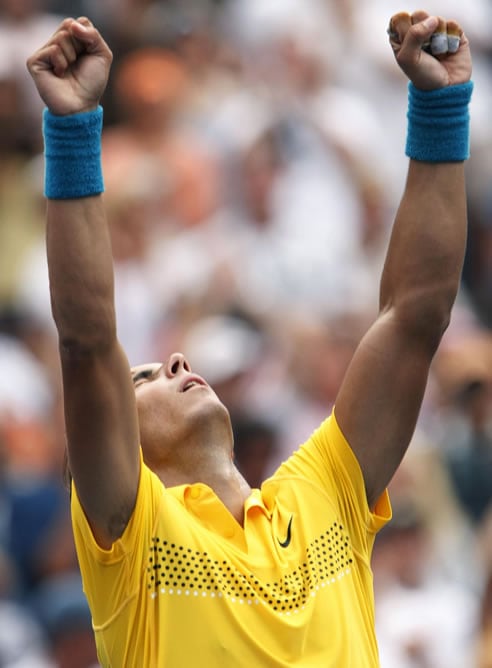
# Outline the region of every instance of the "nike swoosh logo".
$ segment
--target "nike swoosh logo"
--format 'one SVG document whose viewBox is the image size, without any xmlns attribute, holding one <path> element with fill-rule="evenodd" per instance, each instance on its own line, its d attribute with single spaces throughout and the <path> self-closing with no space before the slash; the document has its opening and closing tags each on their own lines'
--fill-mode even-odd
<svg viewBox="0 0 492 668">
<path fill-rule="evenodd" d="M 293 515 L 291 515 L 288 525 L 287 530 L 287 535 L 285 540 L 281 541 L 277 538 L 279 545 L 283 548 L 287 548 L 289 545 L 291 541 L 291 530 L 293 518 Z"/>
</svg>

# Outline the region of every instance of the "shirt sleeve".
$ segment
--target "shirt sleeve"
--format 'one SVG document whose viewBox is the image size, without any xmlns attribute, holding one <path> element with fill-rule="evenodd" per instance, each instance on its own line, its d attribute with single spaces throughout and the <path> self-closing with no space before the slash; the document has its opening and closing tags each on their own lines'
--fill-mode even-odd
<svg viewBox="0 0 492 668">
<path fill-rule="evenodd" d="M 144 463 L 141 454 L 140 475 L 135 507 L 128 524 L 122 536 L 114 542 L 110 549 L 103 549 L 96 541 L 83 509 L 74 483 L 72 483 L 71 510 L 74 539 L 84 588 L 93 616 L 94 627 L 105 625 L 135 593 L 134 588 L 141 579 L 135 574 L 146 567 L 150 542 L 158 510 L 158 506 L 164 491 L 163 485 Z"/>
<path fill-rule="evenodd" d="M 276 475 L 292 475 L 306 477 L 325 491 L 336 505 L 342 519 L 351 529 L 355 547 L 366 553 L 371 551 L 376 533 L 391 519 L 391 506 L 387 490 L 380 496 L 373 509 L 369 509 L 362 471 L 355 455 L 340 429 L 333 412 L 300 448 L 284 463 L 280 467 Z"/>
</svg>

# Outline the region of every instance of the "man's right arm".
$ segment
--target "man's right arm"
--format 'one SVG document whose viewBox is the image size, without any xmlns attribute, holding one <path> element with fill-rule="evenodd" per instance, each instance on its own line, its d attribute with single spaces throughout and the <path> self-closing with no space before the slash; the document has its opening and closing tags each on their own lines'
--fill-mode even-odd
<svg viewBox="0 0 492 668">
<path fill-rule="evenodd" d="M 134 506 L 139 478 L 138 423 L 134 392 L 127 359 L 117 340 L 111 247 L 102 194 L 90 191 L 75 197 L 62 191 L 59 195 L 47 192 L 47 250 L 52 308 L 58 332 L 62 371 L 69 465 L 80 500 L 96 538 L 102 547 L 108 547 L 123 532 Z M 87 19 L 76 21 L 67 18 L 49 41 L 29 59 L 28 66 L 40 94 L 57 124 L 59 117 L 74 118 L 73 114 L 94 114 L 106 84 L 112 57 L 108 46 Z M 57 129 L 57 141 L 72 141 L 71 129 Z M 50 172 L 54 181 L 52 188 L 57 189 L 59 171 L 55 168 Z M 50 147 L 46 139 L 47 173 Z"/>
</svg>

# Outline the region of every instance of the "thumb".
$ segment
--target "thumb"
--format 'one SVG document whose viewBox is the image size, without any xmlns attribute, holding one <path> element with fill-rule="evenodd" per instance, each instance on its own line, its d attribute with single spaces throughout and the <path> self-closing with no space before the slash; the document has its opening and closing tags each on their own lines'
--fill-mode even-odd
<svg viewBox="0 0 492 668">
<path fill-rule="evenodd" d="M 414 24 L 409 30 L 406 37 L 407 47 L 412 50 L 419 50 L 429 43 L 432 36 L 436 31 L 439 25 L 439 18 L 435 16 L 430 16 L 422 21 Z"/>
<path fill-rule="evenodd" d="M 429 16 L 421 21 L 415 23 L 409 27 L 401 42 L 400 47 L 395 52 L 400 67 L 410 76 L 410 71 L 420 62 L 424 48 L 428 48 L 431 42 L 432 36 L 435 32 L 439 24 L 439 18 L 435 16 Z"/>
<path fill-rule="evenodd" d="M 73 21 L 70 27 L 72 36 L 82 45 L 87 53 L 96 53 L 102 51 L 108 50 L 108 48 L 99 32 L 94 26 L 88 18 L 84 17 L 80 17 Z"/>
</svg>

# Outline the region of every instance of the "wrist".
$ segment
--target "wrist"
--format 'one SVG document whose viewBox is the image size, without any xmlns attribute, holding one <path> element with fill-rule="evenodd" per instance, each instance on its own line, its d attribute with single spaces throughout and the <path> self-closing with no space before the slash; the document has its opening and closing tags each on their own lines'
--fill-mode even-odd
<svg viewBox="0 0 492 668">
<path fill-rule="evenodd" d="M 59 117 L 46 108 L 43 115 L 43 130 L 45 145 L 45 196 L 50 199 L 68 199 L 92 196 L 102 193 L 104 189 L 101 160 L 101 140 L 103 120 L 103 108 L 99 106 L 95 109 Z"/>
<path fill-rule="evenodd" d="M 408 87 L 408 125 L 406 145 L 406 156 L 416 160 L 430 162 L 458 162 L 466 160 L 469 156 L 470 151 L 469 142 L 469 128 L 470 124 L 469 105 L 473 89 L 473 82 L 469 82 L 428 91 L 419 90 L 411 82 Z"/>
</svg>

